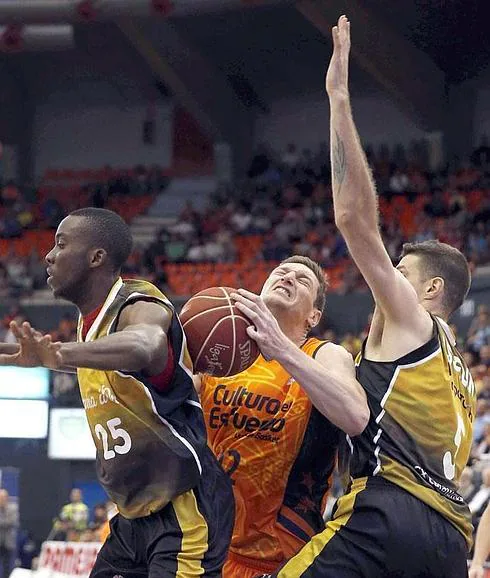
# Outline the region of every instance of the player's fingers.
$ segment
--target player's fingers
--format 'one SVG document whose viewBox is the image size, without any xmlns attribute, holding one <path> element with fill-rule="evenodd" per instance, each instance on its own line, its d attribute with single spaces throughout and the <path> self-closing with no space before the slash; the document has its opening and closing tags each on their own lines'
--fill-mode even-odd
<svg viewBox="0 0 490 578">
<path fill-rule="evenodd" d="M 255 321 L 259 319 L 259 314 L 245 304 L 237 300 L 236 304 L 237 308 L 247 317 L 252 320 Z"/>
<path fill-rule="evenodd" d="M 246 333 L 247 331 L 248 336 L 255 340 L 257 340 L 258 335 L 258 331 L 257 330 L 254 326 L 250 326 L 246 328 Z"/>
<path fill-rule="evenodd" d="M 4 366 L 15 365 L 15 360 L 17 359 L 18 355 L 16 354 L 12 355 L 8 354 L 0 354 L 0 366 Z"/>
<path fill-rule="evenodd" d="M 36 332 L 28 322 L 24 322 L 22 326 L 23 332 L 26 339 L 30 339 L 35 340 L 36 338 Z"/>
<path fill-rule="evenodd" d="M 256 301 L 260 300 L 260 296 L 247 290 L 241 288 L 237 290 L 239 294 L 251 300 L 252 301 Z"/>
<path fill-rule="evenodd" d="M 241 295 L 237 294 L 231 294 L 230 297 L 234 300 L 236 304 L 240 303 L 254 310 L 256 310 L 258 305 L 251 300 Z"/>
<path fill-rule="evenodd" d="M 259 310 L 268 310 L 261 296 L 243 289 L 237 290 L 241 293 L 237 294 L 241 297 L 241 301 L 248 304 L 250 307 L 253 303 L 257 308 Z"/>
<path fill-rule="evenodd" d="M 24 333 L 22 328 L 15 321 L 11 321 L 9 325 L 13 335 L 14 335 L 16 339 L 21 340 L 19 339 L 24 339 Z"/>
</svg>

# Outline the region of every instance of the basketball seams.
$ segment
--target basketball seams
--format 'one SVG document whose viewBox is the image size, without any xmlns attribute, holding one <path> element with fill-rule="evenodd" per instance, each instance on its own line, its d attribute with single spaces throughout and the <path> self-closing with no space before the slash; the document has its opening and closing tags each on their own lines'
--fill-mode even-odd
<svg viewBox="0 0 490 578">
<path fill-rule="evenodd" d="M 235 315 L 234 308 L 228 293 L 227 289 L 223 287 L 220 287 L 228 301 L 228 303 L 231 313 L 232 328 L 233 342 L 232 354 L 229 368 L 226 374 L 230 374 L 234 365 L 235 361 L 236 347 L 236 336 Z"/>
<path fill-rule="evenodd" d="M 204 350 L 208 344 L 209 341 L 223 322 L 227 321 L 231 318 L 231 314 L 227 316 L 222 318 L 216 323 L 212 329 L 208 334 L 199 351 L 196 357 L 196 365 L 197 365 Z M 231 366 L 228 372 L 228 374 L 231 369 Z"/>
<path fill-rule="evenodd" d="M 213 307 L 209 309 L 205 309 L 195 314 L 184 322 L 183 325 L 184 329 L 188 323 L 197 319 L 201 316 L 205 315 L 211 312 L 219 311 L 223 309 L 228 309 L 229 305 L 227 304 L 225 305 Z"/>
<path fill-rule="evenodd" d="M 201 294 L 194 295 L 184 306 L 184 314 L 180 313 L 183 328 L 188 336 L 187 340 L 190 353 L 196 368 L 204 373 L 209 373 L 217 377 L 222 376 L 234 375 L 252 364 L 258 354 L 258 348 L 248 335 L 246 330 L 250 324 L 250 320 L 242 314 L 234 305 L 231 295 L 236 290 L 232 287 L 220 286 L 207 289 Z"/>
</svg>

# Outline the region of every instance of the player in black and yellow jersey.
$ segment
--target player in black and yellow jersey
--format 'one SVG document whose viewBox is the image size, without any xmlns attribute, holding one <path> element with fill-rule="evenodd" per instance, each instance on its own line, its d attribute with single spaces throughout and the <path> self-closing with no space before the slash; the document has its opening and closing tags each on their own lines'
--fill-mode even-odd
<svg viewBox="0 0 490 578">
<path fill-rule="evenodd" d="M 446 322 L 451 313 L 461 305 L 469 289 L 470 277 L 467 261 L 457 249 L 436 241 L 406 246 L 397 268 L 393 266 L 380 236 L 376 192 L 351 113 L 348 84 L 348 64 L 350 45 L 350 24 L 344 15 L 333 30 L 334 50 L 326 80 L 331 109 L 331 143 L 333 196 L 336 223 L 346 241 L 351 254 L 374 295 L 376 307 L 369 333 L 357 362 L 357 379 L 365 390 L 370 414 L 368 425 L 360 435 L 348 439 L 349 484 L 346 494 L 338 500 L 333 517 L 323 532 L 317 535 L 275 575 L 281 578 L 462 578 L 468 576 L 466 557 L 472 534 L 471 517 L 467 506 L 457 490 L 459 477 L 469 457 L 475 411 L 475 388 L 467 366 L 455 346 L 455 340 Z"/>
<path fill-rule="evenodd" d="M 99 480 L 120 512 L 112 519 L 110 535 L 101 549 L 91 575 L 98 578 L 149 576 L 153 578 L 220 576 L 230 540 L 233 523 L 233 496 L 230 482 L 207 447 L 203 413 L 192 382 L 192 368 L 181 324 L 169 300 L 151 283 L 140 280 L 121 280 L 119 273 L 131 250 L 132 240 L 128 226 L 116 213 L 101 209 L 87 208 L 73 212 L 61 222 L 56 233 L 55 246 L 46 257 L 49 284 L 55 296 L 64 298 L 75 304 L 80 312 L 77 343 L 53 343 L 26 324 L 13 327 L 20 344 L 19 352 L 0 356 L 1 364 L 32 365 L 41 364 L 54 369 L 76 369 L 83 403 L 97 451 L 96 466 Z"/>
</svg>

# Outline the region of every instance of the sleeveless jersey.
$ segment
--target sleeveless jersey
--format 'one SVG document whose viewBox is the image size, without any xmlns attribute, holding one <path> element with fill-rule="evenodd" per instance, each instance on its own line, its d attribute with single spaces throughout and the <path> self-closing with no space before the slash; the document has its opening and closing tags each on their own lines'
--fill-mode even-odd
<svg viewBox="0 0 490 578">
<path fill-rule="evenodd" d="M 175 358 L 175 368 L 165 392 L 159 393 L 142 374 L 81 368 L 77 371 L 82 400 L 96 447 L 96 467 L 100 482 L 122 515 L 127 518 L 144 517 L 161 509 L 177 496 L 196 486 L 202 473 L 203 452 L 207 452 L 205 426 L 202 411 L 192 380 L 192 364 L 187 350 L 185 337 L 179 320 L 167 298 L 154 286 L 145 280 L 118 280 L 112 288 L 102 308 L 86 336 L 85 341 L 92 341 L 115 332 L 121 310 L 129 304 L 142 300 L 159 303 L 173 314 L 167 337 L 172 346 Z M 82 319 L 79 318 L 78 341 L 82 341 Z"/>
<path fill-rule="evenodd" d="M 356 479 L 368 476 L 381 476 L 412 494 L 440 513 L 462 533 L 470 545 L 472 538 L 471 516 L 467 505 L 457 491 L 457 482 L 469 456 L 472 440 L 472 425 L 475 415 L 475 387 L 467 365 L 453 344 L 444 322 L 434 317 L 434 336 L 423 346 L 394 362 L 377 362 L 366 359 L 361 351 L 356 361 L 358 380 L 366 391 L 371 414 L 369 424 L 361 435 L 348 441 L 350 446 L 349 469 L 351 478 Z"/>
<path fill-rule="evenodd" d="M 208 444 L 232 479 L 236 508 L 235 523 L 230 553 L 245 558 L 244 562 L 260 562 L 259 568 L 274 569 L 284 560 L 297 552 L 310 537 L 324 528 L 322 516 L 322 501 L 328 488 L 329 477 L 334 467 L 340 432 L 321 414 L 315 409 L 302 387 L 275 361 L 267 361 L 261 355 L 251 367 L 238 375 L 227 378 L 215 378 L 203 376 L 201 398 L 208 431 Z M 311 337 L 301 349 L 312 358 L 325 343 Z"/>
</svg>

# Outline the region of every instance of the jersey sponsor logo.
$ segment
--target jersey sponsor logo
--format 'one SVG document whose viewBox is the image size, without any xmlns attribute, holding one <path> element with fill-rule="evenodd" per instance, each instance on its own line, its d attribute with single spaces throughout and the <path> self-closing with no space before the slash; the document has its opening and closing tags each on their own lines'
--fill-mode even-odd
<svg viewBox="0 0 490 578">
<path fill-rule="evenodd" d="M 249 391 L 246 387 L 241 386 L 234 390 L 223 384 L 218 384 L 215 389 L 213 395 L 213 401 L 215 405 L 211 408 L 209 418 L 209 428 L 214 429 L 230 425 L 245 434 L 257 433 L 257 438 L 266 441 L 277 441 L 276 436 L 262 435 L 265 431 L 276 433 L 282 431 L 285 426 L 286 420 L 284 414 L 291 408 L 292 402 L 284 402 L 278 399 Z M 265 420 L 257 417 L 246 410 L 255 410 L 266 414 Z"/>
<path fill-rule="evenodd" d="M 442 484 L 430 476 L 422 467 L 417 465 L 415 468 L 416 471 L 423 480 L 440 494 L 454 502 L 462 504 L 464 501 L 463 497 L 451 488 Z"/>
<path fill-rule="evenodd" d="M 89 410 L 106 404 L 110 402 L 117 404 L 120 404 L 111 388 L 107 386 L 102 386 L 99 390 L 98 395 L 92 395 L 88 397 L 82 398 L 82 402 L 85 410 Z"/>
</svg>

